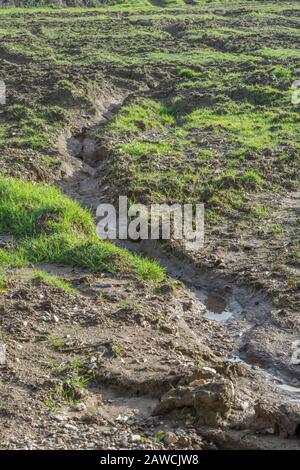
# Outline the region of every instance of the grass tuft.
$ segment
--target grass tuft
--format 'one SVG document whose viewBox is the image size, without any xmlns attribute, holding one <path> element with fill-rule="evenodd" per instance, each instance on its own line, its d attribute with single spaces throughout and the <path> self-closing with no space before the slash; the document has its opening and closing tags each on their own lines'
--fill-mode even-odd
<svg viewBox="0 0 300 470">
<path fill-rule="evenodd" d="M 148 282 L 158 283 L 164 279 L 165 271 L 156 262 L 134 255 L 110 242 L 101 240 L 96 236 L 96 228 L 90 213 L 61 193 L 58 189 L 42 184 L 29 183 L 10 178 L 0 177 L 0 233 L 9 233 L 15 237 L 15 247 L 9 250 L 0 249 L 0 266 L 9 267 L 18 267 L 25 266 L 31 263 L 60 263 L 80 267 L 87 268 L 93 272 L 107 271 L 116 273 L 126 271 L 131 272 Z"/>
</svg>

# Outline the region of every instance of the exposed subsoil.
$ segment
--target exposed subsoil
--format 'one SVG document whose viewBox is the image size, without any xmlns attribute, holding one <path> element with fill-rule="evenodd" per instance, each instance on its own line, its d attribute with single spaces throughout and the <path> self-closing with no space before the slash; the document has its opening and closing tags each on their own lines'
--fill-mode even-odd
<svg viewBox="0 0 300 470">
<path fill-rule="evenodd" d="M 39 266 L 44 270 L 71 281 L 81 294 L 75 297 L 40 283 L 33 285 L 29 280 L 32 269 L 12 273 L 8 294 L 1 297 L 2 332 L 7 351 L 7 363 L 2 368 L 1 391 L 4 405 L 0 413 L 2 448 L 52 449 L 63 448 L 221 448 L 299 448 L 298 438 L 300 418 L 298 379 L 298 366 L 291 364 L 289 349 L 298 336 L 275 311 L 266 292 L 240 284 L 237 279 L 217 270 L 202 270 L 189 260 L 179 258 L 159 243 L 128 243 L 126 247 L 159 260 L 167 269 L 170 277 L 180 283 L 175 287 L 166 286 L 156 293 L 132 277 L 117 278 L 110 275 L 95 277 L 84 271 L 60 266 Z M 76 131 L 66 130 L 59 140 L 64 176 L 59 185 L 68 195 L 94 211 L 101 200 L 107 203 L 107 188 L 102 179 L 110 158 L 101 151 L 101 144 L 94 139 L 95 130 L 121 105 L 127 94 L 104 96 L 99 101 L 99 111 L 87 127 L 82 124 Z M 74 360 L 80 362 L 80 373 L 92 374 L 92 379 L 84 389 L 69 381 L 74 374 Z"/>
<path fill-rule="evenodd" d="M 140 411 L 143 421 L 146 413 L 151 422 L 154 409 L 163 417 L 160 426 L 161 430 L 175 431 L 172 419 L 175 417 L 176 426 L 185 428 L 187 410 L 192 410 L 191 419 L 199 437 L 212 439 L 220 448 L 298 446 L 297 438 L 299 409 L 298 366 L 292 363 L 289 351 L 298 334 L 286 325 L 280 314 L 274 308 L 267 293 L 253 287 L 247 287 L 217 270 L 200 270 L 192 261 L 179 259 L 159 242 L 146 242 L 138 243 L 126 242 L 125 247 L 158 260 L 166 267 L 170 277 L 181 282 L 179 290 L 171 294 L 172 302 L 165 303 L 162 313 L 163 325 L 154 333 L 152 325 L 142 320 L 142 328 L 133 339 L 133 330 L 140 330 L 139 324 L 129 325 L 123 318 L 119 335 L 108 327 L 101 325 L 101 334 L 130 344 L 134 355 L 140 355 L 140 359 L 135 358 L 132 364 L 142 362 L 142 368 L 136 369 L 125 357 L 115 370 L 114 361 L 110 361 L 109 374 L 105 373 L 107 387 L 101 391 L 110 397 L 110 387 L 114 386 L 119 401 L 134 404 L 134 392 L 145 397 L 148 411 Z M 124 99 L 121 94 L 116 98 L 103 100 L 98 115 L 90 125 L 74 135 L 69 131 L 60 138 L 60 148 L 65 160 L 66 178 L 59 184 L 66 193 L 94 211 L 100 202 L 108 202 L 106 192 L 109 188 L 101 181 L 110 157 L 101 153 L 101 144 L 93 137 L 98 126 L 111 117 L 113 110 L 118 108 Z M 165 362 L 160 351 L 148 361 L 148 349 L 154 334 L 161 343 L 161 328 L 167 337 L 170 363 L 176 365 L 174 372 L 161 366 Z M 183 383 L 191 382 L 195 370 L 195 360 L 198 356 L 213 368 L 207 371 L 197 367 L 197 380 L 187 387 L 176 387 L 174 394 L 163 396 L 169 387 L 163 387 L 173 374 Z M 214 395 L 214 390 L 208 392 L 208 416 L 199 416 L 199 409 L 194 405 L 198 387 L 218 388 L 220 381 L 222 390 L 216 393 L 211 411 L 209 402 Z M 90 330 L 88 336 L 99 339 L 99 330 Z M 164 296 L 154 300 L 156 313 L 160 311 L 159 303 Z M 107 417 L 113 419 L 114 407 L 106 409 Z M 160 387 L 151 386 L 153 375 L 157 377 Z M 92 396 L 101 392 L 93 387 L 89 392 Z M 193 448 L 199 446 L 199 440 L 188 444 Z M 143 289 L 138 295 L 139 302 L 144 296 Z M 289 437 L 289 441 L 279 440 L 278 434 L 282 437 Z M 77 328 L 75 337 L 80 339 L 81 333 Z M 181 373 L 178 368 L 181 360 L 184 365 Z M 246 429 L 248 438 L 242 440 Z M 174 436 L 174 445 L 178 447 L 178 442 Z M 133 294 L 135 289 L 132 285 L 129 290 Z M 60 274 L 60 268 L 56 267 L 55 272 Z M 191 430 L 185 429 L 189 437 Z M 125 396 L 122 392 L 128 387 Z M 170 310 L 166 316 L 165 309 Z"/>
</svg>

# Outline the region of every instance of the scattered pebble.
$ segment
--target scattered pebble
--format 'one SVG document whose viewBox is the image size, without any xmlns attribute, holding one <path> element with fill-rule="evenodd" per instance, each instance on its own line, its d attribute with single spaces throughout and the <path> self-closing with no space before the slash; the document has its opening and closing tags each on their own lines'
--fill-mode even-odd
<svg viewBox="0 0 300 470">
<path fill-rule="evenodd" d="M 74 425 L 66 423 L 64 427 L 69 430 L 77 431 L 79 429 Z"/>
<path fill-rule="evenodd" d="M 0 365 L 5 365 L 6 361 L 6 345 L 2 342 L 0 340 Z"/>
<path fill-rule="evenodd" d="M 130 442 L 134 443 L 142 441 L 141 440 L 141 436 L 138 434 L 132 434 L 130 437 Z"/>
</svg>

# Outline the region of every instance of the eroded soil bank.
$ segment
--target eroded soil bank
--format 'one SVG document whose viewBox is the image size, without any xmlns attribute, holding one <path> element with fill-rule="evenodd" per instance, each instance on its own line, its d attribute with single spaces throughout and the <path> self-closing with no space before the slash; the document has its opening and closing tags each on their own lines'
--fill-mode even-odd
<svg viewBox="0 0 300 470">
<path fill-rule="evenodd" d="M 282 327 L 268 292 L 228 273 L 202 267 L 159 242 L 126 243 L 125 247 L 158 260 L 167 270 L 170 279 L 156 291 L 132 276 L 92 275 L 86 271 L 59 265 L 41 265 L 33 267 L 68 281 L 80 292 L 78 298 L 37 281 L 31 284 L 32 268 L 12 272 L 8 287 L 10 293 L 1 299 L 2 329 L 6 342 L 8 362 L 2 372 L 2 395 L 6 403 L 2 415 L 2 448 L 9 448 L 154 448 L 250 448 L 299 448 L 300 409 L 297 365 L 292 364 L 287 348 L 298 337 L 291 328 Z M 75 130 L 67 129 L 58 140 L 64 178 L 58 183 L 64 192 L 94 212 L 99 202 L 110 201 L 107 191 L 111 186 L 104 177 L 111 162 L 96 136 L 98 131 L 118 110 L 126 96 L 121 94 L 100 99 L 99 111 L 87 126 L 85 116 Z M 11 242 L 3 238 L 3 244 Z"/>
<path fill-rule="evenodd" d="M 187 369 L 173 391 L 156 395 L 161 401 L 152 407 L 152 414 L 166 417 L 168 430 L 170 416 L 185 421 L 187 409 L 201 414 L 196 426 L 202 436 L 208 436 L 222 448 L 278 446 L 298 446 L 297 438 L 299 431 L 298 421 L 300 400 L 298 384 L 299 372 L 297 362 L 293 364 L 287 349 L 297 338 L 296 332 L 282 326 L 276 317 L 276 309 L 272 303 L 270 295 L 261 288 L 246 284 L 215 269 L 202 269 L 187 258 L 158 241 L 129 242 L 117 241 L 119 245 L 159 261 L 166 269 L 171 279 L 178 281 L 180 286 L 171 295 L 175 311 L 164 318 L 163 330 L 175 338 L 170 340 L 174 352 L 195 349 L 191 356 L 196 357 L 206 366 L 195 369 L 191 362 L 186 365 Z M 101 144 L 96 137 L 99 127 L 113 116 L 112 110 L 117 110 L 122 105 L 108 100 L 103 116 L 88 129 L 68 138 L 64 152 L 71 174 L 59 184 L 64 191 L 94 211 L 100 202 L 110 202 L 102 176 L 107 172 L 110 157 L 101 153 Z M 142 347 L 145 377 L 146 382 L 152 374 L 153 361 L 147 365 L 147 349 Z M 125 366 L 117 381 L 119 386 L 127 387 L 127 376 L 133 372 Z M 249 442 L 237 443 L 247 428 Z M 147 386 L 138 392 L 154 396 Z M 141 381 L 141 377 L 136 376 L 131 385 Z M 283 437 L 289 437 L 288 442 L 280 441 Z M 221 428 L 225 432 L 224 437 L 220 437 Z M 148 335 L 143 330 L 142 337 Z M 200 412 L 198 407 L 206 409 Z M 183 346 L 179 347 L 178 340 Z"/>
</svg>

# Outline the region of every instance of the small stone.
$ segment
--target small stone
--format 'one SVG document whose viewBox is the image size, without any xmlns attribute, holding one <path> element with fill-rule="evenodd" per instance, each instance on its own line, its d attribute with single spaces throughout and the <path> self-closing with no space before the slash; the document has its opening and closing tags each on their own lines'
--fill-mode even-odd
<svg viewBox="0 0 300 470">
<path fill-rule="evenodd" d="M 56 324 L 57 323 L 59 322 L 59 318 L 55 315 L 53 315 L 53 320 Z"/>
<path fill-rule="evenodd" d="M 202 366 L 202 370 L 204 373 L 208 373 L 207 374 L 212 376 L 216 375 L 217 372 L 216 369 L 210 367 L 204 366 L 203 368 Z"/>
<path fill-rule="evenodd" d="M 182 304 L 183 310 L 186 311 L 191 310 L 193 306 L 193 302 L 190 300 L 188 301 L 184 301 Z"/>
<path fill-rule="evenodd" d="M 119 415 L 116 419 L 116 421 L 126 423 L 128 421 L 129 417 L 127 416 L 123 416 Z"/>
<path fill-rule="evenodd" d="M 218 258 L 214 261 L 216 262 L 214 263 L 216 267 L 220 267 L 224 265 L 224 260 L 222 258 Z"/>
<path fill-rule="evenodd" d="M 221 263 L 217 265 L 217 268 L 221 269 L 225 269 L 226 268 L 226 264 L 225 263 Z"/>
<path fill-rule="evenodd" d="M 293 350 L 291 361 L 290 361 L 292 365 L 300 365 L 300 350 L 295 350 L 294 352 Z"/>
<path fill-rule="evenodd" d="M 177 442 L 179 446 L 185 447 L 189 445 L 189 441 L 188 437 L 184 436 L 180 436 L 180 437 Z"/>
<path fill-rule="evenodd" d="M 103 346 L 99 346 L 98 350 L 101 354 L 102 352 L 102 355 L 107 354 L 109 354 L 109 349 L 107 347 Z"/>
<path fill-rule="evenodd" d="M 120 445 L 123 446 L 127 446 L 128 442 L 128 436 L 126 435 L 121 435 L 119 441 Z"/>
<path fill-rule="evenodd" d="M 73 408 L 74 410 L 75 411 L 79 411 L 77 412 L 84 411 L 86 410 L 86 405 L 83 403 L 79 403 Z"/>
<path fill-rule="evenodd" d="M 86 397 L 88 393 L 88 391 L 87 390 L 83 388 L 75 387 L 74 389 L 76 396 L 77 399 L 82 399 L 86 398 Z"/>
<path fill-rule="evenodd" d="M 172 432 L 166 432 L 164 436 L 164 440 L 165 444 L 169 445 L 174 444 L 178 441 L 178 436 L 176 436 L 176 434 Z"/>
<path fill-rule="evenodd" d="M 65 424 L 65 425 L 64 427 L 69 430 L 77 431 L 77 427 L 71 424 Z"/>
<path fill-rule="evenodd" d="M 134 434 L 130 436 L 130 441 L 133 442 L 140 442 L 141 440 L 141 436 L 137 434 Z"/>
<path fill-rule="evenodd" d="M 174 331 L 172 327 L 168 325 L 165 324 L 161 326 L 161 330 L 169 334 L 172 334 Z"/>
<path fill-rule="evenodd" d="M 298 379 L 294 378 L 291 382 L 291 385 L 295 387 L 299 387 L 300 383 Z"/>
<path fill-rule="evenodd" d="M 247 401 L 238 400 L 237 402 L 238 406 L 238 408 L 242 410 L 242 411 L 246 411 L 250 406 L 250 403 Z"/>
<path fill-rule="evenodd" d="M 192 382 L 187 386 L 180 386 L 171 390 L 161 397 L 161 400 L 153 412 L 153 414 L 159 416 L 179 408 L 193 407 L 201 419 L 205 424 L 213 425 L 225 419 L 230 411 L 234 401 L 235 391 L 233 384 L 230 380 L 220 377 L 213 376 L 213 379 L 205 380 L 200 377 Z"/>
<path fill-rule="evenodd" d="M 0 340 L 0 365 L 5 365 L 6 361 L 6 345 L 2 342 Z"/>
<path fill-rule="evenodd" d="M 68 417 L 64 415 L 62 415 L 58 414 L 54 416 L 54 418 L 55 420 L 60 422 L 68 420 Z"/>
</svg>

